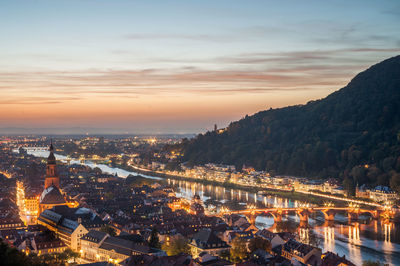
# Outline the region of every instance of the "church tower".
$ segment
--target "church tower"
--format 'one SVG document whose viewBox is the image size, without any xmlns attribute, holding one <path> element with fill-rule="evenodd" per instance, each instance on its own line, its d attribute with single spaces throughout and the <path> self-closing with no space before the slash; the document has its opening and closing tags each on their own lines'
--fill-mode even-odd
<svg viewBox="0 0 400 266">
<path fill-rule="evenodd" d="M 52 144 L 51 142 L 50 148 L 50 152 L 49 156 L 47 160 L 46 172 L 45 181 L 45 189 L 46 189 L 51 186 L 54 186 L 60 189 L 59 180 L 59 178 L 56 169 L 56 159 L 54 155 L 54 149 Z"/>
<path fill-rule="evenodd" d="M 60 184 L 58 175 L 56 169 L 56 159 L 54 155 L 54 149 L 52 143 L 49 150 L 50 154 L 47 161 L 45 181 L 45 187 L 39 199 L 39 214 L 43 212 L 44 210 L 49 209 L 55 206 L 64 205 L 69 205 L 65 197 L 62 193 L 60 189 Z M 73 201 L 71 204 L 74 205 Z"/>
</svg>

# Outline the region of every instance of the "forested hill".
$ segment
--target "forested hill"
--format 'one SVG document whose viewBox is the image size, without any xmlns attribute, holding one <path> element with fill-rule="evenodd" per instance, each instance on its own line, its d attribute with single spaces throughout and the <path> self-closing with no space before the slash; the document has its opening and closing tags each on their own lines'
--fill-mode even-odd
<svg viewBox="0 0 400 266">
<path fill-rule="evenodd" d="M 202 164 L 210 162 L 232 164 L 240 168 L 244 164 L 260 170 L 267 170 L 277 174 L 283 174 L 312 177 L 337 177 L 350 180 L 354 183 L 389 184 L 391 179 L 400 179 L 396 173 L 400 173 L 400 56 L 396 56 L 375 65 L 354 77 L 348 85 L 323 99 L 301 105 L 263 111 L 231 123 L 223 133 L 209 132 L 202 134 L 191 140 L 186 140 L 179 146 L 174 147 L 182 150 L 184 154 L 183 161 L 195 164 Z"/>
</svg>

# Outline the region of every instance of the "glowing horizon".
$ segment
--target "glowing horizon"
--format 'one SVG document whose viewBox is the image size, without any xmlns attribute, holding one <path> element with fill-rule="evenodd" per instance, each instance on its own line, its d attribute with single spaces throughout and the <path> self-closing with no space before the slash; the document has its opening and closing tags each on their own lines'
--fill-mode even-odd
<svg viewBox="0 0 400 266">
<path fill-rule="evenodd" d="M 62 129 L 76 133 L 84 133 L 88 127 L 96 133 L 198 133 L 212 128 L 214 123 L 223 128 L 233 121 L 262 110 L 302 103 L 322 98 L 346 85 L 355 74 L 382 60 L 400 54 L 400 5 L 395 1 L 328 1 L 310 1 L 305 4 L 298 1 L 262 1 L 249 4 L 239 1 L 148 1 L 144 2 L 122 1 L 41 1 L 13 1 L 0 4 L 0 35 L 7 37 L 0 44 L 0 131 L 5 128 Z"/>
</svg>

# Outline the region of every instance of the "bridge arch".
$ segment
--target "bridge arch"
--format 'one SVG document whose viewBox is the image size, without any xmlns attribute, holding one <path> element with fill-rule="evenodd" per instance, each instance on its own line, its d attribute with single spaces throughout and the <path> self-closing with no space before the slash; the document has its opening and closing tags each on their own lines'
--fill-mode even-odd
<svg viewBox="0 0 400 266">
<path fill-rule="evenodd" d="M 345 212 L 350 220 L 358 220 L 360 214 L 369 214 L 373 219 L 377 219 L 382 216 L 383 217 L 391 217 L 394 215 L 388 212 L 391 211 L 384 212 L 386 211 L 375 209 L 376 210 L 365 209 L 361 209 L 357 207 L 345 207 L 325 206 L 323 207 L 301 207 L 279 208 L 257 208 L 249 209 L 238 211 L 226 211 L 225 213 L 235 214 L 239 214 L 244 215 L 251 224 L 255 224 L 256 217 L 261 216 L 272 216 L 274 220 L 274 223 L 282 222 L 282 216 L 291 213 L 295 213 L 299 218 L 301 223 L 307 223 L 310 215 L 315 212 L 320 212 L 323 214 L 325 221 L 330 222 L 334 221 L 335 215 L 339 212 Z"/>
<path fill-rule="evenodd" d="M 337 211 L 333 209 L 327 208 L 328 209 L 324 209 L 318 210 L 323 214 L 325 221 L 334 221 L 335 217 L 335 216 L 337 213 Z"/>
<path fill-rule="evenodd" d="M 378 219 L 380 215 L 380 212 L 377 210 L 363 210 L 362 208 L 359 212 L 359 215 L 366 214 L 366 213 L 370 215 L 373 219 Z"/>
</svg>

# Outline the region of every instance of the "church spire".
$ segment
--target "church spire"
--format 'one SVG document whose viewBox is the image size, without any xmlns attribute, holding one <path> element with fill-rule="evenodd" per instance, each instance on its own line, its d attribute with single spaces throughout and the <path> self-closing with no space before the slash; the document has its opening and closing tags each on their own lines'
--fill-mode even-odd
<svg viewBox="0 0 400 266">
<path fill-rule="evenodd" d="M 51 140 L 51 141 L 49 149 L 50 152 L 53 152 L 54 148 L 53 146 L 52 139 Z"/>
<path fill-rule="evenodd" d="M 49 149 L 50 153 L 48 158 L 47 161 L 46 171 L 45 184 L 45 188 L 47 188 L 50 186 L 57 186 L 55 187 L 59 188 L 59 178 L 57 174 L 56 167 L 56 159 L 54 155 L 54 149 L 52 141 L 51 142 Z"/>
<path fill-rule="evenodd" d="M 49 149 L 50 152 L 47 162 L 48 165 L 52 164 L 50 165 L 55 165 L 56 163 L 56 159 L 54 155 L 54 148 L 52 143 L 52 139 L 51 142 Z"/>
</svg>

